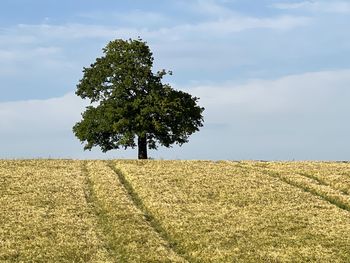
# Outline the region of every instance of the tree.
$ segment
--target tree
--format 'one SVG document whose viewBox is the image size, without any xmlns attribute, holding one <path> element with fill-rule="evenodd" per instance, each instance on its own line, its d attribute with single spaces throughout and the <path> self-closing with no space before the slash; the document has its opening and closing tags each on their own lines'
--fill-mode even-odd
<svg viewBox="0 0 350 263">
<path fill-rule="evenodd" d="M 181 145 L 187 142 L 190 135 L 199 129 L 203 124 L 202 112 L 205 109 L 197 105 L 198 98 L 194 97 L 187 93 L 173 89 L 167 84 L 162 84 L 162 78 L 167 74 L 172 74 L 164 70 L 158 71 L 155 75 L 152 71 L 153 57 L 147 43 L 139 39 L 133 40 L 123 40 L 119 39 L 109 42 L 103 50 L 104 55 L 88 67 L 83 69 L 83 78 L 78 82 L 76 94 L 81 97 L 90 99 L 90 104 L 82 115 L 82 120 L 74 125 L 73 130 L 76 136 L 84 144 L 84 150 L 91 150 L 92 147 L 99 146 L 103 152 L 119 148 L 138 147 L 138 159 L 147 159 L 147 149 L 157 149 L 158 144 L 168 147 L 175 143 Z"/>
</svg>

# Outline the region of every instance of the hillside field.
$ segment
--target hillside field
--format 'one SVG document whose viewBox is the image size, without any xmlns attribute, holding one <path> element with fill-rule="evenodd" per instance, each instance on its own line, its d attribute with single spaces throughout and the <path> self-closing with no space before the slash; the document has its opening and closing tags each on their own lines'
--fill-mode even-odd
<svg viewBox="0 0 350 263">
<path fill-rule="evenodd" d="M 0 160 L 0 262 L 296 262 L 350 262 L 350 162 L 292 162 L 212 161 L 97 160 L 91 161 L 71 160 Z"/>
</svg>

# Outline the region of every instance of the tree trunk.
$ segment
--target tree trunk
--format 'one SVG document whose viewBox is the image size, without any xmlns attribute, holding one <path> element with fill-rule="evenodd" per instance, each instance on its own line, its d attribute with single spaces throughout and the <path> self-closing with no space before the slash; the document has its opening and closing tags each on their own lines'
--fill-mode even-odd
<svg viewBox="0 0 350 263">
<path fill-rule="evenodd" d="M 138 139 L 138 159 L 148 159 L 147 154 L 147 141 L 146 136 L 139 136 Z"/>
</svg>

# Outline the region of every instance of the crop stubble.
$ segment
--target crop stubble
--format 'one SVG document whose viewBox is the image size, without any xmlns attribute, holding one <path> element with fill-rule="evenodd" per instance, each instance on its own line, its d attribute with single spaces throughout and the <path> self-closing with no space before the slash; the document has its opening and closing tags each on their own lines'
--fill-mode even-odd
<svg viewBox="0 0 350 263">
<path fill-rule="evenodd" d="M 174 161 L 111 161 L 33 160 L 0 161 L 0 262 L 186 262 L 236 262 L 350 262 L 350 216 L 349 207 L 350 163 L 295 162 L 240 162 Z M 121 177 L 116 174 L 122 172 Z"/>
<path fill-rule="evenodd" d="M 261 169 L 245 169 L 255 165 L 255 163 L 235 162 L 171 161 L 125 161 L 116 163 L 122 170 L 144 203 L 167 231 L 171 237 L 186 250 L 189 255 L 203 262 L 303 262 L 307 261 L 320 262 L 348 262 L 350 255 L 350 223 L 349 212 L 334 205 L 318 196 L 287 183 L 280 178 L 268 175 Z"/>
<path fill-rule="evenodd" d="M 100 238 L 101 234 L 97 227 L 97 223 L 85 198 L 86 190 L 85 177 L 81 174 L 80 161 L 48 160 L 24 160 L 22 161 L 0 161 L 0 176 L 1 180 L 0 205 L 1 209 L 0 218 L 0 262 L 111 262 Z"/>
</svg>

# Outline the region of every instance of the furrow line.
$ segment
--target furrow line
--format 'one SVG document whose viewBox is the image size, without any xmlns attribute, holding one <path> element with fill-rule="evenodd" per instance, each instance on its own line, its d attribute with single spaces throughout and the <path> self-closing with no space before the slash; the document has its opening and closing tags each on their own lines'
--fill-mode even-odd
<svg viewBox="0 0 350 263">
<path fill-rule="evenodd" d="M 253 170 L 275 178 L 280 180 L 292 186 L 300 189 L 313 195 L 318 197 L 343 210 L 350 212 L 350 200 L 349 195 L 346 195 L 339 191 L 332 188 L 327 185 L 321 184 L 317 181 L 316 182 L 313 178 L 309 178 L 302 175 L 291 175 L 287 176 L 275 171 L 264 168 L 265 169 L 258 169 L 254 167 L 240 166 L 243 168 Z M 299 176 L 301 178 L 291 178 L 293 177 Z"/>
<path fill-rule="evenodd" d="M 109 230 L 110 228 L 106 211 L 98 205 L 98 200 L 95 194 L 94 195 L 93 183 L 89 175 L 87 167 L 87 161 L 83 161 L 81 169 L 82 173 L 85 178 L 86 187 L 85 196 L 87 203 L 91 208 L 92 212 L 96 217 L 98 226 L 104 236 L 101 238 L 105 245 L 105 247 L 111 259 L 114 259 L 113 262 L 119 262 L 120 256 L 117 250 L 113 245 L 111 233 Z"/>
<path fill-rule="evenodd" d="M 115 173 L 121 184 L 124 188 L 129 197 L 129 198 L 136 208 L 142 213 L 149 224 L 159 236 L 161 238 L 168 244 L 172 251 L 185 260 L 189 262 L 199 262 L 194 258 L 193 258 L 181 247 L 179 243 L 170 236 L 167 231 L 163 228 L 161 224 L 152 213 L 146 206 L 143 201 L 139 196 L 131 184 L 127 179 L 121 170 L 116 167 L 113 161 L 108 161 L 107 164 L 110 169 Z"/>
<path fill-rule="evenodd" d="M 345 195 L 349 195 L 348 193 L 340 189 L 337 189 L 332 186 L 332 185 L 321 179 L 316 176 L 302 172 L 298 172 L 299 175 L 306 177 L 310 179 L 314 180 L 320 184 L 331 188 L 335 191 L 339 191 L 341 194 Z"/>
</svg>

